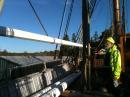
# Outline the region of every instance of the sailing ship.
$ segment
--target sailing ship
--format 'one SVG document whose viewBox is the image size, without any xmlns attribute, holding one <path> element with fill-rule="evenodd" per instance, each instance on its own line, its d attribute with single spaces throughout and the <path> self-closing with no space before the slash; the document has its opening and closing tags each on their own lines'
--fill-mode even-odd
<svg viewBox="0 0 130 97">
<path fill-rule="evenodd" d="M 80 65 L 77 67 L 72 64 L 73 62 L 70 63 L 65 61 L 65 62 L 59 59 L 55 60 L 47 61 L 41 56 L 1 56 L 0 61 L 1 74 L 0 75 L 0 97 L 60 97 L 58 96 L 65 97 L 97 97 L 114 97 L 111 93 L 105 92 L 100 91 L 99 89 L 100 87 L 98 82 L 100 78 L 94 75 L 98 74 L 98 73 L 95 68 L 92 67 L 91 50 L 90 43 L 91 45 L 90 38 L 90 18 L 92 14 L 96 4 L 96 0 L 82 0 L 82 29 L 81 34 L 82 32 L 82 38 L 83 42 L 81 43 L 77 43 L 62 39 L 56 38 L 51 37 L 46 35 L 41 35 L 29 32 L 16 29 L 14 29 L 6 27 L 0 27 L 0 36 L 3 36 L 23 39 L 43 42 L 52 43 L 50 44 L 66 45 L 71 46 L 82 49 L 82 58 L 80 58 L 80 62 L 75 62 L 75 63 Z M 113 0 L 114 18 L 114 32 L 117 32 L 115 33 L 110 33 L 117 36 L 117 41 L 120 45 L 122 57 L 122 64 L 126 64 L 127 65 L 123 65 L 123 73 L 128 79 L 122 80 L 124 81 L 121 88 L 120 89 L 121 93 L 120 97 L 129 97 L 129 77 L 129 68 L 128 63 L 129 65 L 130 56 L 129 58 L 130 52 L 129 47 L 127 48 L 128 45 L 130 40 L 130 36 L 129 34 L 127 35 L 124 32 L 121 32 L 121 27 L 120 8 L 119 4 L 120 0 Z M 38 17 L 36 12 L 32 5 L 30 0 L 28 0 L 37 18 L 43 29 L 44 30 L 45 30 L 43 25 Z M 74 0 L 72 0 L 71 10 L 72 10 Z M 70 91 L 68 92 L 64 91 L 68 88 L 69 89 L 70 87 Z M 103 67 L 101 71 L 101 73 L 105 72 Z M 0 4 L 3 4 L 3 0 L 0 0 Z M 95 69 L 95 72 L 90 71 Z M 98 85 L 99 87 L 95 89 L 94 87 L 97 87 Z M 75 90 L 76 92 L 72 91 L 71 89 Z M 67 0 L 66 1 L 65 5 L 66 7 Z M 71 11 L 70 13 L 69 18 L 71 15 Z"/>
</svg>

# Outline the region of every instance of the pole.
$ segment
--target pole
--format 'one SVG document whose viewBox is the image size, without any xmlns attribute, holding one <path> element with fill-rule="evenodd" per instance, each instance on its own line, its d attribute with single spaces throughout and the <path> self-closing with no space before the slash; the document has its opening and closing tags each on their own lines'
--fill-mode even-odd
<svg viewBox="0 0 130 97">
<path fill-rule="evenodd" d="M 91 73 L 90 69 L 91 71 L 90 67 L 91 69 L 90 60 L 90 22 L 89 17 L 90 19 L 89 14 L 89 4 L 88 0 L 82 0 L 82 27 L 83 31 L 82 29 L 83 33 L 83 55 L 82 53 L 83 60 L 83 64 L 82 65 L 84 69 L 83 72 L 84 77 L 83 75 L 84 90 L 85 89 L 90 89 L 91 85 L 90 81 L 91 77 L 90 79 L 91 75 L 90 77 Z M 87 49 L 86 47 L 87 44 Z M 87 59 L 89 60 L 86 60 Z"/>
<path fill-rule="evenodd" d="M 124 59 L 124 55 L 125 57 L 124 52 L 124 41 L 122 37 L 120 36 L 124 34 L 122 33 L 121 28 L 121 20 L 120 7 L 120 0 L 113 0 L 113 5 L 114 13 L 113 11 L 114 15 L 114 32 L 115 30 L 114 35 L 115 39 L 117 44 L 118 44 L 120 48 L 121 56 L 122 70 L 124 71 L 125 70 L 124 63 L 125 65 Z M 124 4 L 124 0 L 123 1 L 123 6 Z M 123 29 L 125 29 L 124 27 Z M 124 15 L 124 12 L 123 13 Z"/>
<path fill-rule="evenodd" d="M 121 23 L 120 10 L 120 0 L 113 0 L 113 6 L 114 12 L 113 10 L 114 18 L 114 33 L 113 34 L 115 38 L 117 43 L 121 42 L 120 41 L 121 29 L 120 31 Z"/>
</svg>

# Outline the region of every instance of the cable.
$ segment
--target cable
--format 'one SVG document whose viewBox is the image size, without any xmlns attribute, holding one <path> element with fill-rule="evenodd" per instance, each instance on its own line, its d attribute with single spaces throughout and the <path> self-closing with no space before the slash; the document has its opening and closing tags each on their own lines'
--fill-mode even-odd
<svg viewBox="0 0 130 97">
<path fill-rule="evenodd" d="M 65 13 L 67 2 L 67 0 L 65 2 L 65 3 L 62 16 L 61 22 L 59 30 L 58 39 L 60 36 L 61 30 L 63 23 Z M 58 44 L 56 44 L 55 51 L 54 59 L 56 59 L 56 56 Z"/>
<path fill-rule="evenodd" d="M 106 33 L 102 36 L 104 37 L 102 39 L 95 50 L 97 50 L 102 44 L 104 40 Z M 110 3 L 110 0 L 109 1 L 109 5 L 110 13 L 111 15 L 112 9 L 111 11 L 112 7 L 110 5 L 111 1 Z M 107 22 L 106 27 L 108 23 L 109 22 Z M 111 20 L 112 20 L 112 19 L 111 18 Z"/>
<path fill-rule="evenodd" d="M 98 13 L 93 17 L 100 17 L 98 16 L 102 13 L 98 12 L 101 11 L 103 7 L 103 5 L 100 5 L 98 9 L 98 11 L 96 11 Z M 96 3 L 95 8 L 96 9 L 97 9 L 98 5 L 102 3 L 98 2 L 102 0 L 100 0 Z M 92 16 L 91 14 L 91 18 L 93 22 L 99 20 L 97 19 L 92 19 L 93 14 Z M 94 10 L 93 15 L 95 11 L 95 10 Z"/>
<path fill-rule="evenodd" d="M 64 35 L 67 35 L 68 29 L 69 26 L 72 13 L 74 2 L 74 0 L 72 0 L 69 13 L 68 16 L 68 17 L 65 30 Z"/>
<path fill-rule="evenodd" d="M 46 30 L 39 17 L 37 13 L 30 0 L 28 0 L 29 3 L 37 19 L 42 28 L 42 29 L 45 33 L 48 37 L 48 34 Z"/>
<path fill-rule="evenodd" d="M 97 50 L 101 45 L 104 41 L 104 39 L 107 33 L 104 33 L 102 40 L 100 42 L 95 50 Z"/>
<path fill-rule="evenodd" d="M 95 0 L 94 4 L 93 2 L 93 7 L 90 12 L 90 16 L 91 18 L 93 14 L 98 5 L 101 0 L 97 0 L 99 1 Z"/>
<path fill-rule="evenodd" d="M 89 8 L 90 6 L 89 10 L 90 8 L 90 17 L 91 17 L 94 11 L 95 6 L 97 1 L 95 0 L 91 0 L 89 6 L 90 4 Z"/>
<path fill-rule="evenodd" d="M 80 37 L 81 27 L 82 29 L 82 24 L 81 24 L 78 29 L 76 37 L 76 43 Z"/>
<path fill-rule="evenodd" d="M 106 15 L 108 19 L 107 19 L 106 23 L 105 28 L 107 28 L 109 24 L 109 20 L 110 22 L 110 24 L 112 19 L 111 16 L 111 10 L 112 6 L 110 6 L 110 2 L 111 4 L 110 0 L 108 0 L 108 8 L 106 9 L 109 9 L 105 11 L 107 11 L 107 15 Z M 109 16 L 109 17 L 108 18 L 108 16 Z M 109 19 L 109 18 L 110 18 L 111 19 Z"/>
<path fill-rule="evenodd" d="M 128 0 L 126 0 L 125 5 L 127 6 L 125 8 L 126 12 L 128 12 L 128 8 L 127 3 L 128 5 Z M 128 22 L 126 22 L 126 29 L 127 31 L 125 32 L 129 32 L 129 29 L 128 24 L 129 26 Z M 129 18 L 128 13 L 124 13 L 126 14 L 126 21 L 129 21 L 128 20 L 128 16 Z"/>
<path fill-rule="evenodd" d="M 113 18 L 112 13 L 113 15 L 112 10 L 112 5 L 111 7 L 112 3 L 111 0 L 109 0 L 109 4 L 110 14 L 111 23 L 110 24 L 112 25 Z"/>
</svg>

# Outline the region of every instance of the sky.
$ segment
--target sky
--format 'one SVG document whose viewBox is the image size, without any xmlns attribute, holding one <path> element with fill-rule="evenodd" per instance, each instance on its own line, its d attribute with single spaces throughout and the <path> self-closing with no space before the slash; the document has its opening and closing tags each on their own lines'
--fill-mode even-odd
<svg viewBox="0 0 130 97">
<path fill-rule="evenodd" d="M 17 29 L 27 31 L 34 33 L 45 35 L 45 33 L 42 29 L 37 20 L 28 2 L 28 0 L 5 0 L 4 7 L 1 14 L 0 15 L 0 26 L 3 26 Z M 48 35 L 52 37 L 58 37 L 59 29 L 61 21 L 62 14 L 65 0 L 30 0 L 32 3 L 47 32 L 48 32 Z M 53 44 L 38 42 L 31 41 L 27 40 L 16 39 L 14 38 L 0 37 L 0 50 L 5 50 L 5 49 L 10 52 L 35 52 L 48 51 L 55 50 L 55 45 Z M 110 27 L 111 23 L 112 13 L 110 10 L 110 0 L 100 0 L 100 1 L 96 7 L 92 17 L 91 18 L 90 32 L 92 37 L 93 33 L 98 32 L 99 36 L 101 33 L 101 32 Z M 74 7 L 73 9 L 71 21 L 69 26 L 68 33 L 70 35 L 70 39 L 72 34 L 72 33 L 77 32 L 80 25 L 82 21 L 81 14 L 82 16 L 82 7 L 81 0 L 74 0 Z M 64 31 L 66 22 L 68 9 L 69 9 L 71 0 L 68 0 L 66 13 L 61 32 L 61 34 L 60 38 L 64 37 L 63 36 Z M 129 23 L 128 23 L 127 31 L 129 32 Z M 130 1 L 128 0 L 127 1 L 127 5 L 128 5 L 130 4 Z M 130 13 L 127 13 L 126 17 L 128 18 Z M 127 11 L 129 9 L 128 6 L 127 7 Z M 129 19 L 127 21 L 129 22 Z"/>
</svg>

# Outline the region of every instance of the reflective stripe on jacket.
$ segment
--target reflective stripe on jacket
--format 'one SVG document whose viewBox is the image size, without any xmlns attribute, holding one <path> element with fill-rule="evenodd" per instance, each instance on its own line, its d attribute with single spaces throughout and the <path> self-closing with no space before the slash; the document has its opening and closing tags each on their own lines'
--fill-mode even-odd
<svg viewBox="0 0 130 97">
<path fill-rule="evenodd" d="M 118 50 L 116 45 L 112 45 L 114 46 L 107 51 L 110 53 L 110 65 L 112 68 L 112 73 L 114 78 L 119 79 L 120 78 L 121 70 L 121 58 L 120 51 Z"/>
</svg>

